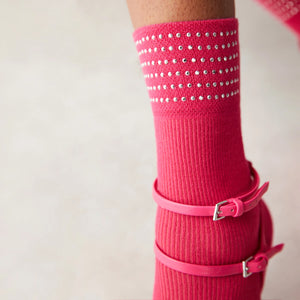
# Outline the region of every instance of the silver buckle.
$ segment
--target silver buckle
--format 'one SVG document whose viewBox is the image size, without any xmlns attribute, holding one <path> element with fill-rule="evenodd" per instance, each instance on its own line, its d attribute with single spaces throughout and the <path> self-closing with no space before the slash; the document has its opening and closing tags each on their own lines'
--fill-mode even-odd
<svg viewBox="0 0 300 300">
<path fill-rule="evenodd" d="M 248 272 L 249 268 L 247 266 L 247 262 L 251 260 L 252 258 L 253 260 L 253 256 L 251 256 L 244 261 L 242 261 L 243 271 L 243 277 L 246 278 L 250 276 L 252 274 L 254 273 Z"/>
<path fill-rule="evenodd" d="M 227 202 L 229 201 L 225 200 L 223 201 L 222 201 L 216 204 L 215 207 L 213 218 L 213 221 L 219 220 L 225 218 L 225 216 L 221 216 L 221 217 L 218 216 L 220 212 L 223 212 L 219 210 L 219 208 L 222 204 L 229 203 Z"/>
</svg>

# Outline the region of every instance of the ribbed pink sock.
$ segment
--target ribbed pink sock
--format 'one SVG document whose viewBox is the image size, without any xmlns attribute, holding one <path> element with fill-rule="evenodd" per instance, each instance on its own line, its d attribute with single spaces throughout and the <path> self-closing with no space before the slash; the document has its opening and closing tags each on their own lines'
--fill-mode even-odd
<svg viewBox="0 0 300 300">
<path fill-rule="evenodd" d="M 255 0 L 259 2 L 266 8 L 275 16 L 295 33 L 300 41 L 300 0 Z"/>
<path fill-rule="evenodd" d="M 139 28 L 133 33 L 151 102 L 154 119 L 157 148 L 158 191 L 170 200 L 186 204 L 199 205 L 214 205 L 223 200 L 248 191 L 251 185 L 249 166 L 245 157 L 242 140 L 240 117 L 240 88 L 238 24 L 237 19 L 226 19 L 176 22 L 151 25 Z M 211 217 L 198 217 L 182 215 L 158 207 L 156 219 L 156 242 L 167 255 L 178 260 L 195 264 L 214 265 L 237 263 L 256 253 L 259 248 L 266 249 L 270 248 L 272 241 L 272 219 L 265 204 L 262 199 L 256 207 L 242 216 L 234 218 L 230 217 L 214 222 Z M 213 277 L 193 276 L 173 270 L 156 260 L 155 282 L 153 300 L 189 300 L 193 299 L 212 300 L 260 300 L 265 272 L 253 274 L 247 278 L 237 275 L 222 277 Z M 260 244 L 259 239 L 262 228 L 264 227 L 266 240 Z"/>
</svg>

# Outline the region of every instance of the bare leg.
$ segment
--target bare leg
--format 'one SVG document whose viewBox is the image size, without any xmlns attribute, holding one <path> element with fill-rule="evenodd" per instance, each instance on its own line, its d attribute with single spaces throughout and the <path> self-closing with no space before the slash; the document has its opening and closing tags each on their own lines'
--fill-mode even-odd
<svg viewBox="0 0 300 300">
<path fill-rule="evenodd" d="M 129 10 L 134 28 L 136 28 L 147 25 L 165 22 L 173 22 L 177 21 L 209 19 L 226 18 L 235 17 L 235 11 L 234 0 L 153 0 L 149 1 L 139 0 L 127 0 Z"/>
</svg>

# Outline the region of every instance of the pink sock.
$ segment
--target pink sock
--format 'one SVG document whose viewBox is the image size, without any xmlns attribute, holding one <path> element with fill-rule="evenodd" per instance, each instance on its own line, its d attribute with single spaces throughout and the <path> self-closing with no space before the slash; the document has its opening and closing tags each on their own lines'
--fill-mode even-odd
<svg viewBox="0 0 300 300">
<path fill-rule="evenodd" d="M 245 157 L 242 140 L 240 117 L 240 82 L 238 21 L 234 18 L 226 19 L 177 22 L 156 24 L 139 28 L 133 34 L 150 98 L 154 119 L 157 149 L 158 191 L 165 197 L 176 202 L 194 205 L 214 205 L 221 201 L 248 191 L 252 182 L 248 163 Z M 156 242 L 167 255 L 177 260 L 200 265 L 219 265 L 237 263 L 256 253 L 258 249 L 270 249 L 272 241 L 272 220 L 268 209 L 262 199 L 255 208 L 239 217 L 228 217 L 214 222 L 211 217 L 197 217 L 184 215 L 166 210 L 158 206 L 156 220 Z M 194 276 L 176 271 L 156 260 L 156 268 L 153 300 L 189 300 L 193 299 L 212 300 L 259 300 L 263 286 L 265 272 L 255 273 L 245 279 L 240 275 L 217 277 Z M 263 229 L 265 240 L 259 240 Z"/>
<path fill-rule="evenodd" d="M 259 2 L 266 8 L 282 22 L 286 24 L 298 37 L 298 38 L 300 42 L 300 0 L 255 0 Z"/>
</svg>

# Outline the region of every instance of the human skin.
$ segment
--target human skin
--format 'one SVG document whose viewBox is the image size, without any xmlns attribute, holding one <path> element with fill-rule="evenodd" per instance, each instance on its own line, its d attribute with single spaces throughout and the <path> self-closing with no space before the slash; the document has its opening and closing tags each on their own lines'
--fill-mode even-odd
<svg viewBox="0 0 300 300">
<path fill-rule="evenodd" d="M 149 1 L 143 0 L 127 0 L 127 3 L 129 11 L 134 29 L 144 26 L 154 24 L 168 22 L 185 21 L 210 19 L 229 18 L 235 17 L 235 5 L 234 0 L 153 0 Z"/>
</svg>

